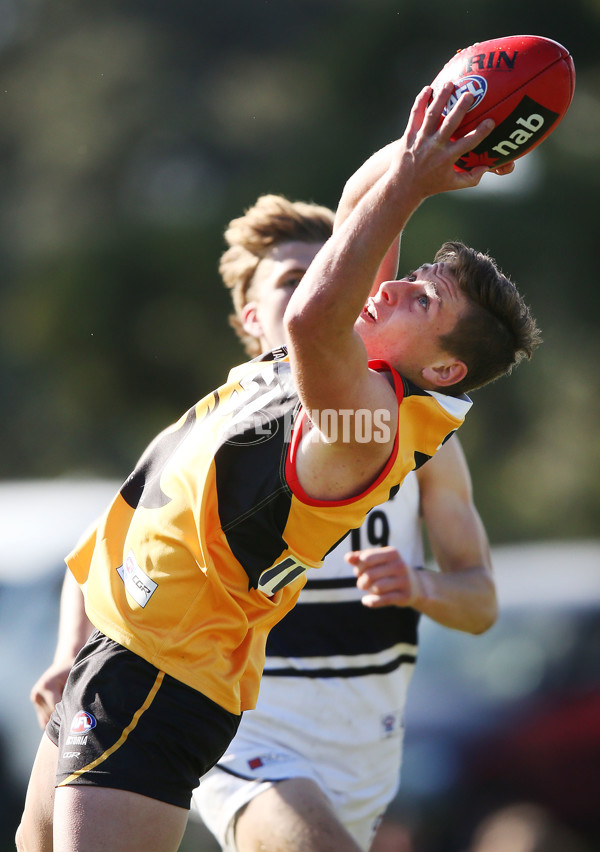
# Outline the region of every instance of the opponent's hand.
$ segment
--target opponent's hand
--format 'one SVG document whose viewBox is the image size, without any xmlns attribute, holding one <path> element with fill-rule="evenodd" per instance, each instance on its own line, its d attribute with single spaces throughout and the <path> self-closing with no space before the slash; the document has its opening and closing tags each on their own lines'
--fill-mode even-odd
<svg viewBox="0 0 600 852">
<path fill-rule="evenodd" d="M 66 663 L 53 663 L 40 677 L 33 687 L 30 693 L 30 699 L 34 705 L 40 727 L 44 729 L 52 713 L 57 702 L 61 700 L 63 691 L 71 666 Z"/>
<path fill-rule="evenodd" d="M 361 601 L 366 607 L 375 608 L 392 605 L 404 607 L 415 605 L 422 596 L 420 572 L 408 566 L 394 547 L 380 547 L 351 552 L 344 557 L 354 568 L 354 572 L 357 578 L 357 587 L 365 593 Z"/>
</svg>

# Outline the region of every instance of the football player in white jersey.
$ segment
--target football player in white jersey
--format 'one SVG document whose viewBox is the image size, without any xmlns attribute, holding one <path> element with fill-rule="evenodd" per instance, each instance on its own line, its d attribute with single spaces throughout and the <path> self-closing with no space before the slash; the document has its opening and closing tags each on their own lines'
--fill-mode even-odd
<svg viewBox="0 0 600 852">
<path fill-rule="evenodd" d="M 216 769 L 204 777 L 193 798 L 204 820 L 226 850 L 268 850 L 352 852 L 369 849 L 375 827 L 398 786 L 402 750 L 403 712 L 409 682 L 416 661 L 418 613 L 424 613 L 444 625 L 477 634 L 491 627 L 496 617 L 496 599 L 486 535 L 472 500 L 470 476 L 458 439 L 454 437 L 428 463 L 410 475 L 391 502 L 372 511 L 361 529 L 353 531 L 309 580 L 296 608 L 272 633 L 267 648 L 267 662 L 257 709 L 245 714 L 238 735 Z M 293 203 L 279 196 L 264 196 L 243 216 L 231 223 L 225 235 L 230 245 L 219 268 L 235 304 L 232 323 L 252 357 L 284 341 L 283 315 L 291 294 L 333 227 L 333 212 L 313 204 Z M 53 665 L 39 678 L 31 694 L 41 725 L 45 725 L 60 695 L 75 655 L 92 629 L 84 614 L 81 591 L 67 570 L 63 591 L 59 637 Z M 441 572 L 424 571 L 420 518 L 425 519 L 430 544 Z M 398 249 L 390 251 L 382 276 L 394 277 Z"/>
</svg>

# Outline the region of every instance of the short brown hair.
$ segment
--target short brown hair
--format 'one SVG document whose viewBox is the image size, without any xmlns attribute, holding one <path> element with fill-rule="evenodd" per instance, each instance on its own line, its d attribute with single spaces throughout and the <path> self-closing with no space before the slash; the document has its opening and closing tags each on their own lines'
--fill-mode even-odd
<svg viewBox="0 0 600 852">
<path fill-rule="evenodd" d="M 439 340 L 446 351 L 466 363 L 468 372 L 462 381 L 446 389 L 448 393 L 457 394 L 478 388 L 509 372 L 524 358 L 530 358 L 533 351 L 541 342 L 541 333 L 528 308 L 513 282 L 500 271 L 492 258 L 458 242 L 445 242 L 436 254 L 435 261 L 447 263 L 460 288 L 470 303 L 470 307 L 458 320 L 453 330 Z"/>
<path fill-rule="evenodd" d="M 231 291 L 234 310 L 229 320 L 251 358 L 261 353 L 259 342 L 244 331 L 240 318 L 242 309 L 249 300 L 248 296 L 258 264 L 274 246 L 284 242 L 293 241 L 323 243 L 332 235 L 334 214 L 329 208 L 311 203 L 298 201 L 293 202 L 280 195 L 267 194 L 260 197 L 241 217 L 233 219 L 229 224 L 224 235 L 228 246 L 220 260 L 219 271 L 225 284 Z"/>
</svg>

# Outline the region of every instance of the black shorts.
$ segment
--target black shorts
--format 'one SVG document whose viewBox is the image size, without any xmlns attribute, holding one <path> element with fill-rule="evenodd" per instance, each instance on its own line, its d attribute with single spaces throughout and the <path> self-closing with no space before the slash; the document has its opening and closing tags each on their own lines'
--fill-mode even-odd
<svg viewBox="0 0 600 852">
<path fill-rule="evenodd" d="M 76 659 L 64 689 L 62 700 L 56 707 L 46 729 L 47 735 L 58 747 L 57 785 L 92 785 L 127 790 L 189 809 L 192 792 L 199 780 L 216 762 L 226 749 L 237 730 L 242 716 L 230 713 L 199 692 L 166 674 L 98 631 L 94 631 Z"/>
</svg>

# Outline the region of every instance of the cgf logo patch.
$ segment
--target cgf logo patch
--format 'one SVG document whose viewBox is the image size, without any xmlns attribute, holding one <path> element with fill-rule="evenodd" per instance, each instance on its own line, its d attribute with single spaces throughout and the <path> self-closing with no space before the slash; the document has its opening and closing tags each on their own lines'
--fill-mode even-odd
<svg viewBox="0 0 600 852">
<path fill-rule="evenodd" d="M 140 607 L 145 607 L 156 589 L 158 585 L 143 570 L 138 564 L 132 550 L 127 555 L 123 565 L 117 568 L 117 572 L 123 581 L 127 591 Z"/>
<path fill-rule="evenodd" d="M 92 714 L 85 711 L 79 711 L 73 718 L 70 728 L 70 732 L 73 734 L 78 734 L 83 735 L 96 727 L 97 722 L 95 718 Z"/>
</svg>

